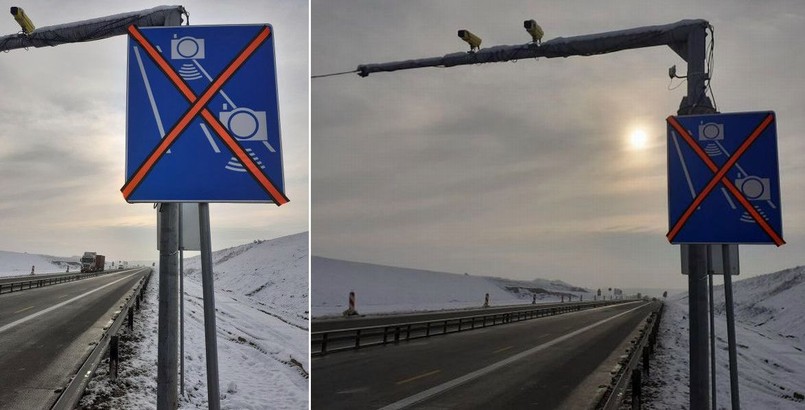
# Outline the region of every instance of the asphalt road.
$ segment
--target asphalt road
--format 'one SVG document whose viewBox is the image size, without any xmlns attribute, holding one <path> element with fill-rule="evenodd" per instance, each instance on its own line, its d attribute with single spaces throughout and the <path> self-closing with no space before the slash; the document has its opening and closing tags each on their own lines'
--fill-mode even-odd
<svg viewBox="0 0 805 410">
<path fill-rule="evenodd" d="M 0 295 L 0 378 L 3 382 L 0 391 L 0 406 L 4 409 L 48 409 L 78 369 L 101 336 L 104 326 L 111 324 L 112 316 L 119 306 L 119 300 L 148 272 L 148 268 L 123 271 L 77 281 Z"/>
<path fill-rule="evenodd" d="M 585 302 L 546 303 L 534 304 L 526 304 L 499 306 L 492 306 L 488 308 L 465 309 L 433 312 L 429 312 L 406 314 L 362 316 L 355 316 L 346 318 L 314 319 L 312 323 L 311 332 L 340 330 L 361 327 L 377 326 L 395 324 L 437 320 L 485 314 L 493 314 L 532 310 L 536 308 L 546 308 L 579 304 L 595 303 L 591 301 Z"/>
<path fill-rule="evenodd" d="M 460 408 L 465 409 L 481 408 L 582 409 L 590 405 L 600 384 L 608 383 L 612 368 L 638 326 L 656 305 L 644 302 L 633 302 L 532 320 L 467 332 L 418 340 L 406 343 L 376 347 L 313 358 L 311 374 L 312 409 L 365 409 L 414 407 L 428 409 Z"/>
</svg>

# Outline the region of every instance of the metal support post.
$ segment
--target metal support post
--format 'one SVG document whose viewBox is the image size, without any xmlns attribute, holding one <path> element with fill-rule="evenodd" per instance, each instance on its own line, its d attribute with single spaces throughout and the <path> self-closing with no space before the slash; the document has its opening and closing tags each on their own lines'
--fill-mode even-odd
<svg viewBox="0 0 805 410">
<path fill-rule="evenodd" d="M 208 394 L 208 408 L 212 410 L 220 410 L 219 388 L 218 366 L 215 307 L 213 280 L 211 240 L 208 203 L 199 203 L 199 214 L 201 249 L 202 276 L 206 354 Z"/>
<path fill-rule="evenodd" d="M 160 237 L 159 302 L 157 396 L 157 410 L 175 410 L 178 405 L 177 389 L 178 357 L 177 323 L 178 315 L 177 290 L 178 280 L 178 212 L 179 204 L 173 203 L 161 203 L 159 209 L 160 227 L 161 233 Z"/>
<path fill-rule="evenodd" d="M 117 379 L 119 363 L 119 337 L 116 335 L 110 337 L 109 352 L 109 372 L 111 380 L 115 380 Z"/>
<path fill-rule="evenodd" d="M 689 354 L 690 410 L 710 410 L 709 373 L 708 319 L 707 304 L 707 277 L 709 245 L 701 244 L 683 245 L 688 251 L 688 265 L 686 270 L 688 275 L 689 311 Z M 705 68 L 706 35 L 704 26 L 690 31 L 687 40 L 687 96 L 682 100 L 678 115 L 690 115 L 715 112 L 705 92 L 707 75 Z"/>
<path fill-rule="evenodd" d="M 185 396 L 184 375 L 185 375 L 184 366 L 184 298 L 183 283 L 184 279 L 183 274 L 183 252 L 184 248 L 183 233 L 184 222 L 183 221 L 182 206 L 180 205 L 178 210 L 179 214 L 179 225 L 180 227 L 178 235 L 179 239 L 179 321 L 180 325 L 179 348 L 180 386 L 179 388 L 182 396 Z"/>
<path fill-rule="evenodd" d="M 642 367 L 643 371 L 647 377 L 650 376 L 650 347 L 648 346 L 644 346 L 642 350 Z"/>
<path fill-rule="evenodd" d="M 709 325 L 710 360 L 710 373 L 711 379 L 710 381 L 711 389 L 712 409 L 717 409 L 717 390 L 716 381 L 717 377 L 716 358 L 716 348 L 715 339 L 716 341 L 714 318 L 714 299 L 713 278 L 714 274 L 711 268 L 709 269 L 708 276 Z M 708 252 L 708 260 L 712 257 Z M 709 267 L 713 261 L 709 261 Z M 709 245 L 712 246 L 721 246 L 719 245 Z"/>
<path fill-rule="evenodd" d="M 641 373 L 638 369 L 634 369 L 632 373 L 631 378 L 632 399 L 631 408 L 635 410 L 638 410 L 642 408 L 642 382 Z"/>
<path fill-rule="evenodd" d="M 178 210 L 181 206 L 176 203 L 161 203 L 159 208 L 160 220 L 159 253 L 160 251 L 159 272 L 160 276 L 158 324 L 158 358 L 157 381 L 157 410 L 174 410 L 178 408 L 177 382 L 177 318 L 178 314 L 177 297 L 177 276 L 178 265 L 177 261 L 178 245 L 179 217 Z M 181 15 L 175 14 L 165 19 L 163 26 L 179 26 L 182 22 Z"/>
<path fill-rule="evenodd" d="M 690 389 L 690 410 L 710 410 L 709 370 L 708 320 L 707 311 L 707 261 L 708 245 L 681 245 L 688 247 L 688 265 L 689 311 L 689 367 Z"/>
<path fill-rule="evenodd" d="M 731 397 L 731 404 L 732 410 L 740 410 L 740 400 L 738 378 L 737 359 L 734 314 L 732 284 L 731 275 L 734 268 L 737 273 L 737 266 L 732 268 L 732 264 L 729 245 L 723 245 L 722 249 L 724 268 L 725 273 L 724 278 L 725 305 L 727 320 L 728 346 L 729 358 Z M 734 249 L 737 251 L 737 245 Z"/>
</svg>

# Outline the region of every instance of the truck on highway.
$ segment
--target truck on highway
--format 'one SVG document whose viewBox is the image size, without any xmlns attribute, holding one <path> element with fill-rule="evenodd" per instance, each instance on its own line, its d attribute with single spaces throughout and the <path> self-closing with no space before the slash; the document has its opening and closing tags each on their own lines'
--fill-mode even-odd
<svg viewBox="0 0 805 410">
<path fill-rule="evenodd" d="M 97 272 L 104 271 L 105 265 L 105 255 L 99 255 L 95 252 L 85 252 L 81 259 L 81 273 L 92 272 Z"/>
</svg>

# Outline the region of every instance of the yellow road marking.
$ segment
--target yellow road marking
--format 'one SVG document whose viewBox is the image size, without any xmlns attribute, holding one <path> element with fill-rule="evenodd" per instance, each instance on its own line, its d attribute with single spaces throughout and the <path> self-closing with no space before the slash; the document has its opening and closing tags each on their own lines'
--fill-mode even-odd
<svg viewBox="0 0 805 410">
<path fill-rule="evenodd" d="M 34 306 L 30 306 L 16 311 L 13 313 L 17 314 L 15 313 L 20 313 L 30 309 L 34 308 Z"/>
<path fill-rule="evenodd" d="M 494 351 L 493 350 L 493 354 L 499 353 L 510 349 L 514 347 L 512 346 L 509 346 L 505 347 L 498 349 Z"/>
<path fill-rule="evenodd" d="M 439 373 L 441 370 L 438 369 L 425 373 L 403 380 L 396 382 L 396 385 L 399 385 L 407 383 L 416 380 L 432 375 Z"/>
</svg>

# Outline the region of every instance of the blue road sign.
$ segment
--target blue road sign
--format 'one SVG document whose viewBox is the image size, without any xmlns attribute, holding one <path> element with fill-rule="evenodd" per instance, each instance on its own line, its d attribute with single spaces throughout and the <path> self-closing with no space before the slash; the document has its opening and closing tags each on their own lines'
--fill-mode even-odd
<svg viewBox="0 0 805 410">
<path fill-rule="evenodd" d="M 279 205 L 286 202 L 281 147 L 273 29 L 268 25 L 233 25 L 229 26 L 193 26 L 146 28 L 129 27 L 128 58 L 126 148 L 126 184 L 122 189 L 127 202 L 273 202 Z"/>
<path fill-rule="evenodd" d="M 774 112 L 749 112 L 741 113 L 688 116 L 672 116 L 668 118 L 668 165 L 669 241 L 676 244 L 689 243 L 783 244 L 776 125 Z"/>
</svg>

